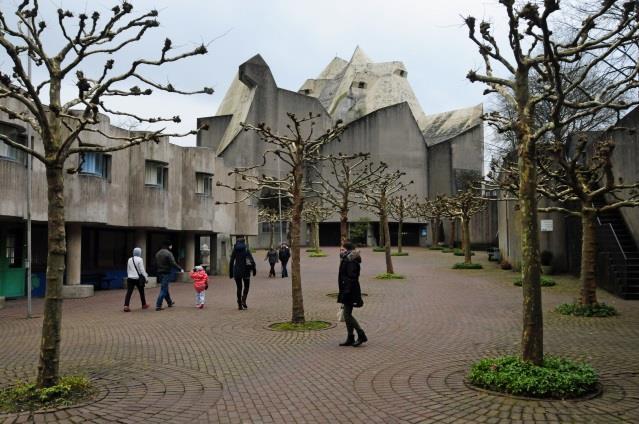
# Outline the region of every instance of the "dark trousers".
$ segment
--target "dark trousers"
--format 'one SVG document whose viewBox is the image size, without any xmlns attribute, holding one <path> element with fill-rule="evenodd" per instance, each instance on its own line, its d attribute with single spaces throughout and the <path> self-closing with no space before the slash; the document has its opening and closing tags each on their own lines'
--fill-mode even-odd
<svg viewBox="0 0 639 424">
<path fill-rule="evenodd" d="M 235 277 L 235 279 L 237 290 L 237 300 L 238 304 L 245 302 L 249 291 L 250 285 L 250 277 L 242 278 Z"/>
<path fill-rule="evenodd" d="M 281 261 L 282 275 L 283 279 L 285 277 L 288 277 L 287 264 L 288 261 Z"/>
<path fill-rule="evenodd" d="M 156 308 L 162 307 L 163 300 L 166 300 L 167 304 L 170 305 L 173 303 L 170 296 L 169 291 L 169 284 L 171 279 L 172 273 L 166 274 L 159 274 L 158 277 L 160 281 L 160 291 L 156 303 Z"/>
<path fill-rule="evenodd" d="M 358 322 L 352 315 L 353 309 L 353 305 L 344 304 L 344 321 L 346 325 L 347 331 L 347 335 L 350 337 L 354 337 L 354 330 L 359 334 L 363 331 Z"/>
<path fill-rule="evenodd" d="M 275 263 L 269 263 L 270 265 L 269 277 L 275 277 L 276 275 L 275 267 Z"/>
<path fill-rule="evenodd" d="M 129 306 L 131 296 L 135 288 L 137 287 L 142 305 L 145 305 L 146 303 L 144 288 L 144 284 L 141 283 L 139 279 L 133 279 L 127 278 L 127 290 L 125 298 L 124 306 Z"/>
</svg>

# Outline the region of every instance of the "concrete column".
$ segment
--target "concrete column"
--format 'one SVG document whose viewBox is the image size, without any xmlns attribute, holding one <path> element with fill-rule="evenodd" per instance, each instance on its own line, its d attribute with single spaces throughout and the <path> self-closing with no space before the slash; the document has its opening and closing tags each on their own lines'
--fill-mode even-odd
<svg viewBox="0 0 639 424">
<path fill-rule="evenodd" d="M 145 264 L 147 264 L 147 259 L 149 255 L 147 251 L 147 233 L 145 230 L 137 229 L 134 235 L 134 247 L 138 247 L 142 249 L 142 258 Z"/>
<path fill-rule="evenodd" d="M 185 271 L 188 272 L 192 270 L 195 265 L 195 237 L 193 233 L 188 233 L 188 231 L 185 235 Z"/>
<path fill-rule="evenodd" d="M 84 285 L 80 284 L 81 278 L 81 261 L 82 239 L 82 228 L 81 224 L 74 223 L 68 225 L 66 231 L 67 248 L 66 265 L 66 284 L 63 288 L 63 298 L 83 298 L 93 296 L 94 289 L 93 285 Z"/>
<path fill-rule="evenodd" d="M 370 246 L 376 246 L 377 244 L 374 234 L 374 232 L 373 223 L 369 223 L 367 227 L 367 245 Z"/>
</svg>

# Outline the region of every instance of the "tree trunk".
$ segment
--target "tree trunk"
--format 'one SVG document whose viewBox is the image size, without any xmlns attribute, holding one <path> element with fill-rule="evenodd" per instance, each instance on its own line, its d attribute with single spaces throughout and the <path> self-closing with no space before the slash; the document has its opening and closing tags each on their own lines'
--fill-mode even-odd
<svg viewBox="0 0 639 424">
<path fill-rule="evenodd" d="M 450 249 L 455 247 L 456 229 L 456 223 L 454 219 L 450 219 L 450 229 L 451 227 L 449 238 L 449 245 Z"/>
<path fill-rule="evenodd" d="M 272 248 L 273 248 L 275 224 L 272 222 L 270 224 L 270 238 L 269 247 Z"/>
<path fill-rule="evenodd" d="M 349 237 L 348 232 L 348 207 L 343 207 L 340 211 L 340 239 L 341 245 L 346 239 L 347 241 Z"/>
<path fill-rule="evenodd" d="M 390 233 L 387 213 L 387 209 L 386 198 L 382 197 L 381 205 L 380 222 L 382 223 L 383 233 L 384 233 L 386 268 L 386 272 L 393 275 L 394 271 L 392 261 L 391 250 L 391 246 Z"/>
<path fill-rule="evenodd" d="M 440 235 L 440 221 L 437 217 L 437 219 L 431 220 L 432 228 L 433 226 L 432 235 L 433 239 L 432 246 L 434 247 L 438 246 Z"/>
<path fill-rule="evenodd" d="M 319 222 L 315 222 L 313 223 L 314 241 L 314 247 L 317 252 L 321 251 L 320 250 L 319 230 Z"/>
<path fill-rule="evenodd" d="M 398 233 L 397 238 L 398 236 L 398 243 L 397 241 L 398 247 L 398 252 L 401 253 L 402 253 L 402 241 L 403 235 L 402 237 L 403 227 L 403 218 L 400 218 L 399 222 L 398 223 Z"/>
<path fill-rule="evenodd" d="M 379 231 L 379 245 L 380 247 L 386 245 L 385 240 L 385 226 L 383 222 L 382 221 L 381 216 L 380 214 Z"/>
<path fill-rule="evenodd" d="M 540 278 L 539 245 L 537 202 L 536 152 L 535 141 L 532 137 L 533 120 L 534 112 L 529 104 L 529 90 L 528 69 L 517 71 L 516 78 L 516 93 L 518 108 L 518 120 L 516 126 L 516 132 L 520 143 L 518 165 L 520 175 L 519 188 L 519 199 L 522 234 L 522 270 L 523 304 L 522 360 L 541 366 L 543 360 L 543 323 Z"/>
<path fill-rule="evenodd" d="M 470 235 L 470 229 L 469 222 L 470 220 L 466 218 L 461 218 L 462 228 L 462 246 L 464 253 L 464 264 L 472 264 L 472 257 Z"/>
<path fill-rule="evenodd" d="M 303 172 L 301 163 L 295 166 L 293 170 L 293 185 L 292 189 L 293 199 L 291 227 L 291 273 L 292 295 L 292 323 L 304 323 L 305 321 L 301 280 L 300 253 L 300 234 L 301 218 L 304 199 L 302 193 Z"/>
<path fill-rule="evenodd" d="M 62 307 L 63 303 L 62 292 L 65 267 L 66 244 L 64 198 L 64 176 L 62 164 L 53 166 L 47 166 L 46 174 L 48 191 L 48 249 L 46 278 L 47 282 L 43 321 L 40 353 L 37 380 L 37 387 L 49 387 L 57 384 L 59 377 L 59 364 L 61 332 Z"/>
<path fill-rule="evenodd" d="M 596 276 L 595 269 L 597 250 L 595 213 L 590 211 L 585 211 L 582 207 L 581 225 L 582 223 L 582 241 L 581 264 L 580 282 L 581 286 L 580 300 L 580 304 L 585 305 L 593 305 L 597 303 L 596 286 Z"/>
</svg>

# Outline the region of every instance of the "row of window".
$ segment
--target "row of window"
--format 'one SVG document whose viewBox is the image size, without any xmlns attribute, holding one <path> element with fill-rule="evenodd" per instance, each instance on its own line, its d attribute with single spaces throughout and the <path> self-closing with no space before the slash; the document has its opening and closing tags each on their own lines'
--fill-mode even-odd
<svg viewBox="0 0 639 424">
<path fill-rule="evenodd" d="M 260 232 L 265 233 L 270 233 L 272 229 L 273 233 L 279 233 L 280 231 L 280 223 L 276 222 L 272 224 L 268 222 L 262 222 Z M 288 230 L 288 224 L 290 224 L 286 221 L 282 221 L 282 233 L 286 234 Z"/>
</svg>

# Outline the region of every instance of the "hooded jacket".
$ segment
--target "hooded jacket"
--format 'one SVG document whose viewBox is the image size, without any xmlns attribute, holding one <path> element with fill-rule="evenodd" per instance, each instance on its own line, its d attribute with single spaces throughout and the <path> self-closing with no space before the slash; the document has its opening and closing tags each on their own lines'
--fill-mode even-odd
<svg viewBox="0 0 639 424">
<path fill-rule="evenodd" d="M 231 255 L 229 267 L 229 278 L 250 278 L 251 272 L 256 276 L 256 267 L 254 259 L 251 253 L 247 248 L 245 242 L 239 240 L 235 245 Z"/>
<path fill-rule="evenodd" d="M 196 271 L 191 271 L 190 276 L 194 282 L 194 288 L 197 292 L 201 292 L 207 289 L 208 281 L 208 276 L 204 270 L 200 270 Z"/>
<path fill-rule="evenodd" d="M 358 307 L 364 306 L 361 294 L 361 290 L 359 280 L 361 265 L 361 257 L 359 251 L 355 250 L 347 251 L 342 254 L 339 268 L 338 281 L 339 293 L 337 303 L 348 304 Z"/>
</svg>

